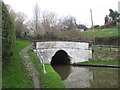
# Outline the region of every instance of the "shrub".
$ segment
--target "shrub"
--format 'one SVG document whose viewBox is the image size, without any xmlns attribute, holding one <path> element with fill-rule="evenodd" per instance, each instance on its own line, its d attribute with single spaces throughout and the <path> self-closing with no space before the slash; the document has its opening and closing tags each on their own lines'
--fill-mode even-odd
<svg viewBox="0 0 120 90">
<path fill-rule="evenodd" d="M 60 41 L 88 41 L 88 38 L 87 38 L 78 32 L 79 31 L 74 30 L 70 30 L 68 31 L 59 31 L 49 32 L 45 32 L 47 33 L 37 35 L 35 39 L 41 41 L 57 41 L 55 40 Z"/>
<path fill-rule="evenodd" d="M 96 44 L 103 45 L 101 44 L 106 45 L 118 45 L 118 41 L 120 38 L 120 37 L 96 37 L 95 40 Z"/>
</svg>

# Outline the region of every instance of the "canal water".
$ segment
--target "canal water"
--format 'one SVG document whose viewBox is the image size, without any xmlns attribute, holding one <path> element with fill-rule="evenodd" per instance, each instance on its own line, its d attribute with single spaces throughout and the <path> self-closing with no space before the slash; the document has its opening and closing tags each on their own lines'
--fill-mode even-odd
<svg viewBox="0 0 120 90">
<path fill-rule="evenodd" d="M 57 66 L 53 66 L 54 70 L 61 76 L 62 80 L 64 83 L 67 89 L 68 88 L 118 88 L 118 69 L 114 68 L 108 68 L 92 67 L 84 67 L 78 66 L 62 65 L 55 65 Z"/>
</svg>

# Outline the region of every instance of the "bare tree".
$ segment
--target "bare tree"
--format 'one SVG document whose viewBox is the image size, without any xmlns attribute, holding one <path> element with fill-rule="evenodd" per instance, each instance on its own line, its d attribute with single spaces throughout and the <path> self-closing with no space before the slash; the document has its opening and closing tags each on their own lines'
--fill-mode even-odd
<svg viewBox="0 0 120 90">
<path fill-rule="evenodd" d="M 12 7 L 8 4 L 7 3 L 7 8 L 9 13 L 12 17 L 14 20 L 16 18 L 16 14 Z"/>
<path fill-rule="evenodd" d="M 16 15 L 15 22 L 16 36 L 19 38 L 21 38 L 26 31 L 27 31 L 27 27 L 25 22 L 27 17 L 23 12 L 18 12 Z"/>
<path fill-rule="evenodd" d="M 23 12 L 19 12 L 15 14 L 17 15 L 16 16 L 15 21 L 20 21 L 21 23 L 25 23 L 27 17 Z"/>
<path fill-rule="evenodd" d="M 35 28 L 35 24 L 34 20 L 29 20 L 27 23 L 27 24 L 29 31 L 30 32 L 31 32 L 35 33 L 36 29 Z"/>
<path fill-rule="evenodd" d="M 33 15 L 34 20 L 33 20 L 35 24 L 35 29 L 36 35 L 38 33 L 40 25 L 39 26 L 40 20 L 40 9 L 37 3 L 36 3 L 34 8 Z"/>
<path fill-rule="evenodd" d="M 44 11 L 42 14 L 42 21 L 41 22 L 43 31 L 46 32 L 53 32 L 53 31 L 56 27 L 55 28 L 57 20 L 57 16 L 54 12 Z"/>
<path fill-rule="evenodd" d="M 58 29 L 62 31 L 71 30 L 72 29 L 76 29 L 77 27 L 76 21 L 75 17 L 71 16 L 67 16 L 65 17 L 60 19 L 58 25 Z"/>
<path fill-rule="evenodd" d="M 57 29 L 60 31 L 64 31 L 65 26 L 63 22 L 64 22 L 64 18 L 62 17 L 61 17 L 58 22 L 57 25 Z"/>
</svg>

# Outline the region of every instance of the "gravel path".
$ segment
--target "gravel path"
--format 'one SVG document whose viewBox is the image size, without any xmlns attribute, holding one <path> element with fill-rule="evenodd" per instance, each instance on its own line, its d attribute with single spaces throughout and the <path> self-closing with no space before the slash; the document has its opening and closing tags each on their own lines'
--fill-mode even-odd
<svg viewBox="0 0 120 90">
<path fill-rule="evenodd" d="M 34 88 L 40 88 L 40 84 L 39 79 L 37 75 L 36 69 L 34 67 L 31 61 L 27 52 L 30 48 L 32 48 L 31 44 L 30 46 L 29 46 L 22 50 L 21 51 L 19 54 L 20 54 L 24 61 L 24 65 L 25 64 L 30 76 L 31 76 L 34 83 Z"/>
</svg>

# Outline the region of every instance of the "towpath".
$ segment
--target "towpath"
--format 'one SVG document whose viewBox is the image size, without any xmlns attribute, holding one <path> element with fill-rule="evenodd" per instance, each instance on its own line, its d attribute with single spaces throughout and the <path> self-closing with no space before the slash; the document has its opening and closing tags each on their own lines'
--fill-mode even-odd
<svg viewBox="0 0 120 90">
<path fill-rule="evenodd" d="M 34 84 L 34 88 L 40 88 L 40 82 L 38 77 L 37 74 L 36 70 L 33 65 L 27 52 L 31 47 L 32 49 L 32 45 L 29 46 L 22 50 L 21 51 L 19 54 L 20 54 L 24 61 L 24 63 L 29 73 L 29 74 L 32 78 Z"/>
</svg>

